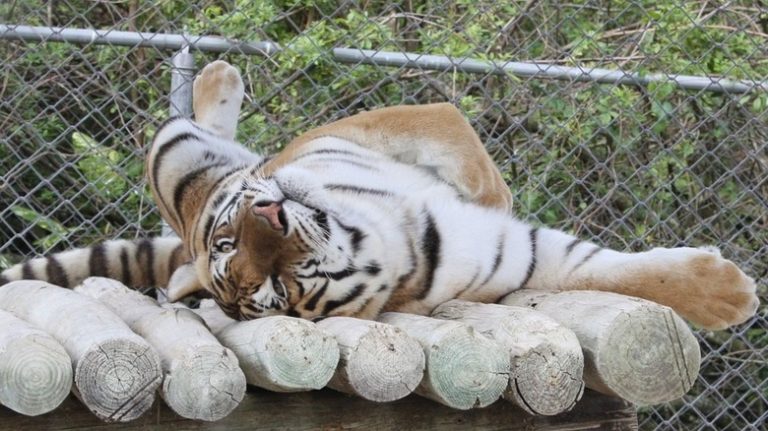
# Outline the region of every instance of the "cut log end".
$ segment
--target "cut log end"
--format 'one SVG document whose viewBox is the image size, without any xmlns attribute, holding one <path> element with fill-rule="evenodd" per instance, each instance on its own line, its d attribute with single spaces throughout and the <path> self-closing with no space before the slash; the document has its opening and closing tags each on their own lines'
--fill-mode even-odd
<svg viewBox="0 0 768 431">
<path fill-rule="evenodd" d="M 238 362 L 234 354 L 228 349 L 209 346 L 190 347 L 188 353 L 183 359 L 175 360 L 170 366 L 170 371 L 166 376 L 163 383 L 163 395 L 166 402 L 177 414 L 186 418 L 209 421 L 214 421 L 224 418 L 236 408 L 243 399 L 246 387 L 245 376 L 238 366 Z"/>
<path fill-rule="evenodd" d="M 339 344 L 340 358 L 337 371 L 327 386 L 340 391 L 356 395 L 369 400 L 379 402 L 388 402 L 402 398 L 413 392 L 421 380 L 424 372 L 425 360 L 421 346 L 417 341 L 409 337 L 402 331 L 390 325 L 350 318 L 332 317 L 317 323 L 320 328 L 334 334 Z"/>
<path fill-rule="evenodd" d="M 602 381 L 613 393 L 638 405 L 650 405 L 674 400 L 680 398 L 691 388 L 697 377 L 701 359 L 698 343 L 686 324 L 680 317 L 669 308 L 652 304 L 648 306 L 641 306 L 617 317 L 606 337 L 601 340 L 599 350 L 602 354 L 596 359 Z M 642 381 L 642 385 L 638 380 L 638 376 Z"/>
<path fill-rule="evenodd" d="M 62 346 L 50 337 L 43 334 L 30 334 L 10 342 L 0 354 L 0 404 L 24 415 L 34 416 L 50 412 L 62 403 L 71 390 L 73 372 L 70 358 Z"/>
<path fill-rule="evenodd" d="M 549 416 L 558 414 L 570 410 L 581 397 L 584 389 L 584 384 L 581 373 L 583 369 L 583 355 L 565 351 L 558 345 L 540 345 L 534 350 L 512 360 L 512 375 L 508 386 L 503 395 L 504 399 L 510 401 L 532 414 Z"/>
<path fill-rule="evenodd" d="M 333 336 L 320 330 L 311 322 L 299 319 L 281 316 L 266 318 L 273 320 L 267 335 L 263 333 L 258 336 L 266 336 L 271 335 L 266 342 L 264 351 L 259 353 L 265 371 L 259 376 L 252 376 L 254 380 L 262 380 L 262 387 L 273 390 L 283 392 L 301 391 L 311 389 L 322 389 L 332 378 L 339 360 L 339 351 L 336 341 Z"/>
<path fill-rule="evenodd" d="M 498 345 L 474 332 L 468 327 L 460 327 L 446 334 L 438 340 L 425 347 L 427 367 L 426 373 L 429 383 L 429 389 L 419 388 L 416 392 L 454 408 L 463 409 L 487 406 L 496 401 L 507 386 L 509 378 L 509 358 Z"/>
<path fill-rule="evenodd" d="M 162 380 L 159 357 L 146 343 L 138 343 L 131 339 L 123 338 L 116 338 L 97 344 L 86 352 L 77 364 L 75 371 L 75 385 L 77 394 L 86 406 L 97 416 L 108 422 L 126 422 L 137 418 L 149 409 L 154 401 L 156 391 Z"/>
</svg>

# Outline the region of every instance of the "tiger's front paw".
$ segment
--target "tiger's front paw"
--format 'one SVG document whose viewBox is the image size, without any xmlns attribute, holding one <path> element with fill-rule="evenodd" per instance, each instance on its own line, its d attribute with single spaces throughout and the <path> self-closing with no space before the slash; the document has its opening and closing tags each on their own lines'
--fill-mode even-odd
<svg viewBox="0 0 768 431">
<path fill-rule="evenodd" d="M 682 316 L 707 329 L 722 329 L 742 323 L 755 314 L 759 303 L 754 280 L 741 271 L 734 263 L 721 257 L 719 253 L 709 249 L 688 249 L 691 254 L 683 261 L 679 270 L 683 276 L 681 281 L 685 284 L 676 288 L 680 293 L 672 305 Z"/>
<path fill-rule="evenodd" d="M 226 139 L 234 139 L 239 114 L 244 95 L 244 85 L 239 71 L 228 63 L 219 60 L 206 65 L 195 79 L 193 86 L 193 100 L 195 119 L 198 124 L 211 130 Z"/>
</svg>

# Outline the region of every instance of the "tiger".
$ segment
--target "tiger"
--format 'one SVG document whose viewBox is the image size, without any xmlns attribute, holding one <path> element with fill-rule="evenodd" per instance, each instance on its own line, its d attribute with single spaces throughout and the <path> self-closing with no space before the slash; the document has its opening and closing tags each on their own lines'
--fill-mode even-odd
<svg viewBox="0 0 768 431">
<path fill-rule="evenodd" d="M 254 153 L 234 141 L 244 91 L 243 81 L 237 69 L 220 60 L 206 66 L 192 84 L 194 120 L 178 117 L 169 119 L 157 130 L 145 164 L 150 189 L 161 215 L 178 237 L 111 241 L 27 261 L 0 273 L 0 284 L 19 279 L 41 279 L 69 288 L 91 275 L 113 277 L 130 286 L 166 286 L 169 300 L 175 301 L 200 291 L 207 292 L 227 315 L 240 321 L 281 314 L 313 320 L 342 315 L 374 320 L 381 312 L 396 311 L 426 315 L 451 298 L 492 304 L 517 289 L 606 291 L 647 299 L 669 307 L 694 324 L 707 329 L 722 329 L 742 323 L 755 314 L 758 304 L 755 281 L 712 247 L 653 248 L 637 254 L 608 249 L 558 230 L 525 223 L 512 214 L 512 194 L 474 130 L 455 107 L 449 104 L 397 106 L 360 113 L 309 131 L 271 157 Z"/>
</svg>

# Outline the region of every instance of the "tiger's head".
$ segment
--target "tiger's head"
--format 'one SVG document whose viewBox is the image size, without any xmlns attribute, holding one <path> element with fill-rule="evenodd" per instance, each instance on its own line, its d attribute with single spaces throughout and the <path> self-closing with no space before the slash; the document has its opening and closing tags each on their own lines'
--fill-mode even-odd
<svg viewBox="0 0 768 431">
<path fill-rule="evenodd" d="M 277 314 L 286 314 L 292 305 L 298 301 L 302 293 L 295 279 L 295 271 L 314 255 L 323 251 L 327 235 L 327 214 L 321 210 L 308 207 L 288 197 L 283 193 L 274 177 L 255 175 L 237 179 L 223 189 L 213 198 L 211 214 L 203 221 L 201 240 L 204 244 L 195 260 L 196 269 L 202 283 L 210 292 L 221 308 L 231 317 L 243 320 Z"/>
<path fill-rule="evenodd" d="M 374 255 L 359 251 L 364 246 L 368 251 L 376 240 L 366 228 L 350 220 L 348 213 L 343 222 L 323 198 L 321 190 L 315 189 L 311 178 L 286 168 L 272 176 L 247 175 L 234 179 L 211 197 L 209 213 L 201 218 L 197 228 L 197 249 L 195 255 L 195 267 L 199 279 L 225 313 L 239 321 L 272 315 L 284 314 L 311 318 L 339 312 L 347 304 L 322 294 L 335 288 L 350 300 L 368 301 L 375 291 L 372 285 L 369 292 L 361 292 L 362 280 L 375 279 L 381 268 Z"/>
</svg>

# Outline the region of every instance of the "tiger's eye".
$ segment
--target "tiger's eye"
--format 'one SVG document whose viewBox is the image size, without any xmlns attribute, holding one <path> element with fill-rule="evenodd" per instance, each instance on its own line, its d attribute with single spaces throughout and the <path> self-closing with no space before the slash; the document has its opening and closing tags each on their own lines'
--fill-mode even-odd
<svg viewBox="0 0 768 431">
<path fill-rule="evenodd" d="M 228 253 L 234 250 L 234 242 L 230 239 L 226 238 L 222 239 L 216 241 L 214 248 L 217 252 L 222 253 Z"/>
</svg>

